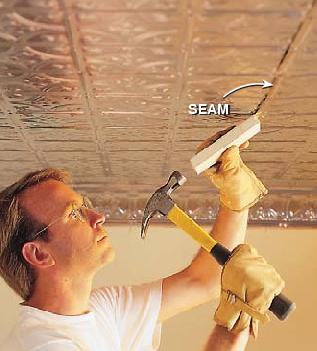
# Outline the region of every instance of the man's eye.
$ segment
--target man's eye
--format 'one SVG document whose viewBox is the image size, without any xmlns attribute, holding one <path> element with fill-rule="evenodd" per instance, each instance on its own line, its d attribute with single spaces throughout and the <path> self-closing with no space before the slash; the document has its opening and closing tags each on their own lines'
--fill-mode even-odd
<svg viewBox="0 0 317 351">
<path fill-rule="evenodd" d="M 77 209 L 73 209 L 70 213 L 70 215 L 69 216 L 74 219 L 78 219 L 79 216 L 78 211 Z"/>
</svg>

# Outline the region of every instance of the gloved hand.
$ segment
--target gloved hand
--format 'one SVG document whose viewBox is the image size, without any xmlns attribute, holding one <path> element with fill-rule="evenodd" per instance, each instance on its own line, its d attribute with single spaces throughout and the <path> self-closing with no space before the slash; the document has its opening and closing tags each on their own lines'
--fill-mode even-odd
<svg viewBox="0 0 317 351">
<path fill-rule="evenodd" d="M 218 160 L 216 165 L 206 170 L 204 173 L 219 190 L 220 198 L 220 203 L 231 210 L 240 211 L 251 207 L 268 192 L 264 185 L 256 176 L 243 162 L 240 157 L 239 149 L 237 146 L 233 146 L 224 151 Z M 230 128 L 226 129 L 226 130 L 219 132 L 212 137 L 208 139 L 198 146 L 197 151 L 198 152 L 215 142 L 219 137 L 227 132 Z M 241 149 L 245 148 L 249 145 L 249 141 L 240 146 Z"/>
<path fill-rule="evenodd" d="M 241 244 L 234 249 L 230 258 L 223 267 L 221 278 L 221 288 L 220 303 L 216 311 L 214 318 L 217 324 L 227 328 L 227 329 L 237 333 L 245 329 L 250 327 L 251 334 L 256 338 L 258 331 L 258 325 L 259 321 L 266 322 L 270 320 L 267 311 L 274 297 L 280 294 L 285 284 L 281 277 L 276 271 L 273 266 L 269 265 L 264 258 L 257 253 L 256 249 L 247 244 Z"/>
</svg>

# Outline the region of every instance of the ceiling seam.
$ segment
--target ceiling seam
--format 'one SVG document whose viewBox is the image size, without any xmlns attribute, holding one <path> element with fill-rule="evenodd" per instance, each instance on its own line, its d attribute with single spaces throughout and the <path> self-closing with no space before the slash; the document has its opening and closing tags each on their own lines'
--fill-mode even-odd
<svg viewBox="0 0 317 351">
<path fill-rule="evenodd" d="M 98 117 L 95 117 L 96 111 L 94 107 L 93 94 L 91 85 L 87 70 L 86 69 L 78 31 L 76 28 L 76 20 L 72 11 L 68 10 L 73 8 L 73 0 L 59 0 L 65 15 L 65 24 L 68 35 L 68 38 L 70 46 L 72 59 L 79 78 L 80 86 L 80 90 L 84 99 L 85 112 L 88 114 L 90 123 L 92 127 L 93 136 L 93 140 L 95 143 L 96 151 L 99 157 L 105 177 L 111 174 L 111 167 L 109 158 L 107 152 L 102 148 L 100 135 L 98 127 Z"/>
<path fill-rule="evenodd" d="M 273 98 L 279 89 L 281 82 L 285 76 L 283 74 L 286 70 L 292 63 L 297 53 L 298 48 L 303 44 L 311 30 L 313 22 L 313 18 L 317 16 L 317 1 L 313 1 L 311 8 L 307 12 L 293 37 L 293 39 L 289 45 L 278 67 L 276 74 L 276 79 L 274 79 L 274 87 L 270 95 L 269 93 L 263 100 L 258 107 L 257 111 L 261 117 L 265 114 L 265 109 L 268 108 L 272 98 Z M 291 165 L 299 159 L 302 154 L 303 146 L 307 150 L 311 146 L 314 140 L 314 136 L 310 134 L 306 139 L 301 148 L 296 147 L 293 152 L 293 156 L 289 158 L 289 161 L 282 165 L 282 167 L 275 175 L 276 178 L 279 178 L 283 176 L 291 166 Z"/>
<path fill-rule="evenodd" d="M 272 81 L 273 85 L 268 94 L 264 96 L 256 108 L 251 112 L 251 116 L 252 115 L 259 113 L 261 118 L 261 109 L 265 108 L 267 104 L 269 104 L 271 98 L 275 96 L 278 86 L 283 78 L 282 74 L 285 68 L 293 58 L 295 51 L 305 38 L 309 31 L 309 29 L 314 12 L 316 12 L 316 5 L 317 1 L 314 0 L 309 8 L 303 16 L 303 18 L 299 24 L 291 39 L 289 44 L 286 49 L 277 67 L 275 75 Z"/>
</svg>

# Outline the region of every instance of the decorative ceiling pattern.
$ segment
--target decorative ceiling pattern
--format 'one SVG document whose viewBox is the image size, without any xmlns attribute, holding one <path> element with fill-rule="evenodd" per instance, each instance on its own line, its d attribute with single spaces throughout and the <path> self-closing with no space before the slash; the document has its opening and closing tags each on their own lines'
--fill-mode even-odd
<svg viewBox="0 0 317 351">
<path fill-rule="evenodd" d="M 243 158 L 272 192 L 251 211 L 250 221 L 255 223 L 304 224 L 315 225 L 317 221 L 317 72 L 317 4 L 311 0 L 243 0 L 238 2 L 233 0 L 104 0 L 0 0 L 0 187 L 4 187 L 27 172 L 49 166 L 63 168 L 71 172 L 77 189 L 90 195 L 106 213 L 109 221 L 140 220 L 146 200 L 154 190 L 165 182 L 172 171 L 178 169 L 189 179 L 175 197 L 197 220 L 207 221 L 214 218 L 217 204 L 215 194 L 203 177 L 197 176 L 191 168 L 190 160 L 197 144 L 210 135 L 254 114 L 258 114 L 262 121 L 263 131 L 254 138 L 248 150 L 243 153 Z M 271 89 L 252 88 L 239 91 L 225 100 L 231 103 L 232 114 L 228 117 L 218 116 L 191 116 L 187 112 L 189 103 L 221 103 L 223 95 L 235 86 L 264 80 L 274 83 Z"/>
</svg>

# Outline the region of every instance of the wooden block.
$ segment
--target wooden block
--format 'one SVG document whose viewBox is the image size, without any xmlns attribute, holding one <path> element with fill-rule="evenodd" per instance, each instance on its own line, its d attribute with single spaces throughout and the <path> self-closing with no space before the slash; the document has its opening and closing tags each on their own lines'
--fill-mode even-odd
<svg viewBox="0 0 317 351">
<path fill-rule="evenodd" d="M 201 151 L 190 159 L 193 167 L 197 174 L 199 174 L 215 164 L 223 152 L 228 148 L 234 145 L 239 146 L 251 138 L 255 135 L 260 132 L 261 127 L 260 124 L 260 120 L 256 116 L 252 116 L 238 125 L 221 137 L 211 145 Z"/>
</svg>

